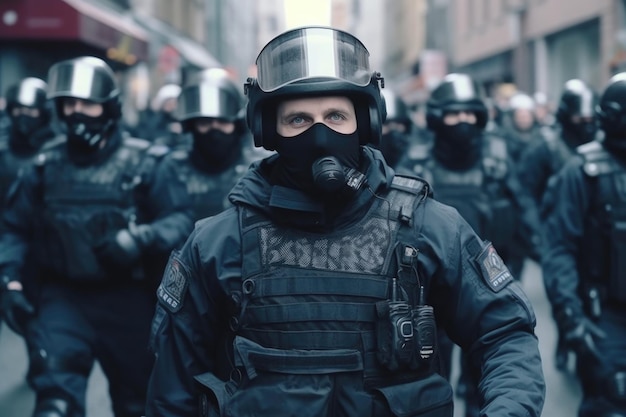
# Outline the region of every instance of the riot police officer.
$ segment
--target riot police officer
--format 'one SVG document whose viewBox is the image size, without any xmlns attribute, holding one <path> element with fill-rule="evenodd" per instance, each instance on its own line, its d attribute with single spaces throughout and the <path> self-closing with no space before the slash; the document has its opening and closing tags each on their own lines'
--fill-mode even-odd
<svg viewBox="0 0 626 417">
<path fill-rule="evenodd" d="M 32 167 L 22 175 L 7 198 L 7 206 L 2 218 L 5 231 L 0 237 L 3 247 L 0 257 L 0 274 L 2 282 L 2 307 L 7 323 L 15 331 L 25 335 L 30 354 L 29 382 L 37 396 L 34 417 L 79 417 L 85 415 L 85 390 L 94 361 L 98 360 L 108 380 L 113 410 L 116 417 L 142 416 L 147 382 L 152 361 L 147 349 L 150 323 L 154 310 L 155 277 L 142 268 L 142 262 L 167 253 L 183 241 L 192 228 L 187 195 L 175 172 L 175 166 L 162 157 L 167 149 L 150 147 L 148 141 L 127 137 L 120 129 L 120 93 L 112 69 L 101 59 L 87 56 L 58 62 L 49 69 L 48 97 L 53 100 L 60 120 L 65 126 L 66 140 L 41 153 Z M 23 294 L 22 272 L 25 264 L 35 262 L 41 272 L 36 297 L 28 299 Z M 30 249 L 36 256 L 32 261 L 26 255 Z"/>
<path fill-rule="evenodd" d="M 186 184 L 188 192 L 193 202 L 195 220 L 216 214 L 230 205 L 227 195 L 238 179 L 247 169 L 250 163 L 244 155 L 244 146 L 251 146 L 251 139 L 244 121 L 243 102 L 240 92 L 225 70 L 218 68 L 210 68 L 197 75 L 197 79 L 184 87 L 178 99 L 177 112 L 184 131 L 192 136 L 192 146 L 188 149 L 182 149 L 172 152 L 172 157 L 179 163 L 179 175 L 182 182 Z"/>
<path fill-rule="evenodd" d="M 610 417 L 626 416 L 626 344 L 624 314 L 626 307 L 626 291 L 624 267 L 621 260 L 626 258 L 624 231 L 625 197 L 623 184 L 626 173 L 624 166 L 626 159 L 626 73 L 620 73 L 612 77 L 601 95 L 596 115 L 605 137 L 603 141 L 592 141 L 577 148 L 577 155 L 570 159 L 558 175 L 558 187 L 550 190 L 555 193 L 554 204 L 545 221 L 546 251 L 542 261 L 544 281 L 548 297 L 551 302 L 561 339 L 577 356 L 577 370 L 583 390 L 583 397 L 579 410 L 579 417 Z"/>
<path fill-rule="evenodd" d="M 538 221 L 528 198 L 524 196 L 512 166 L 505 141 L 492 133 L 485 133 L 488 117 L 488 113 L 481 87 L 469 75 L 454 73 L 446 76 L 432 92 L 427 104 L 426 114 L 428 127 L 433 133 L 433 145 L 430 152 L 418 158 L 407 159 L 403 164 L 403 172 L 412 172 L 428 180 L 435 190 L 437 199 L 456 208 L 463 217 L 481 237 L 490 240 L 508 265 L 515 278 L 520 277 L 524 256 L 535 251 L 534 246 L 538 239 Z M 457 394 L 466 400 L 466 415 L 471 416 L 478 412 L 472 378 L 473 371 L 466 360 L 462 360 L 462 370 Z M 443 357 L 449 369 L 452 356 L 452 346 L 443 334 L 441 340 L 444 353 Z M 518 252 L 519 247 L 525 248 L 524 252 Z"/>
<path fill-rule="evenodd" d="M 425 148 L 428 152 L 421 155 L 412 155 L 403 162 L 400 172 L 417 174 L 431 183 L 437 192 L 437 199 L 456 208 L 479 235 L 491 241 L 505 260 L 516 278 L 521 273 L 521 266 L 513 253 L 516 248 L 523 247 L 526 254 L 534 254 L 539 236 L 536 212 L 521 188 L 516 174 L 513 169 L 506 141 L 491 133 L 485 133 L 488 115 L 481 87 L 468 74 L 448 74 L 432 92 L 427 104 L 426 114 L 428 128 L 433 132 L 433 144 L 431 149 Z"/>
<path fill-rule="evenodd" d="M 47 84 L 44 80 L 28 76 L 9 88 L 6 95 L 7 105 L 6 109 L 10 122 L 10 127 L 7 131 L 7 137 L 0 139 L 0 196 L 5 196 L 11 183 L 15 180 L 21 168 L 31 162 L 33 156 L 40 150 L 41 146 L 57 135 L 52 126 L 52 110 L 48 102 L 46 95 Z"/>
<path fill-rule="evenodd" d="M 173 148 L 186 145 L 182 133 L 182 127 L 176 116 L 178 97 L 181 92 L 181 87 L 177 84 L 169 83 L 160 87 L 151 103 L 151 113 L 144 117 L 146 119 L 142 127 L 139 129 L 140 137 L 145 137 L 157 144 L 164 145 Z"/>
<path fill-rule="evenodd" d="M 435 319 L 482 369 L 481 404 L 484 415 L 539 416 L 543 404 L 544 386 L 531 306 L 491 245 L 481 240 L 455 210 L 431 199 L 428 184 L 416 177 L 395 176 L 380 152 L 372 147 L 380 140 L 384 111 L 379 86 L 381 75 L 369 69 L 368 52 L 360 41 L 348 33 L 325 27 L 306 27 L 287 31 L 272 40 L 257 57 L 258 78 L 247 80 L 247 120 L 256 144 L 277 153 L 253 164 L 228 196 L 234 206 L 199 223 L 181 250 L 173 252 L 158 292 L 158 312 L 153 323 L 156 361 L 150 383 L 146 416 L 215 415 L 381 416 L 412 415 L 452 416 L 452 392 L 448 382 L 437 373 Z"/>
<path fill-rule="evenodd" d="M 33 157 L 45 144 L 50 142 L 56 135 L 52 125 L 51 109 L 46 96 L 47 85 L 43 80 L 33 77 L 27 77 L 9 88 L 6 95 L 6 109 L 10 122 L 6 131 L 0 133 L 0 191 L 0 214 L 4 208 L 4 199 L 11 185 L 23 169 L 31 162 Z"/>
<path fill-rule="evenodd" d="M 537 207 L 541 206 L 544 194 L 550 180 L 562 167 L 573 154 L 577 147 L 592 140 L 596 137 L 597 127 L 595 116 L 595 110 L 598 100 L 597 93 L 586 83 L 579 79 L 571 79 L 566 82 L 560 98 L 556 116 L 558 127 L 556 131 L 546 127 L 542 128 L 542 140 L 536 142 L 523 151 L 518 168 L 520 182 L 533 198 Z"/>
<path fill-rule="evenodd" d="M 499 133 L 506 139 L 510 157 L 516 167 L 519 162 L 522 154 L 529 146 L 538 141 L 541 141 L 541 130 L 536 118 L 535 111 L 535 103 L 532 97 L 525 93 L 521 92 L 516 92 L 509 100 L 509 105 L 504 117 L 508 119 L 508 121 Z"/>
</svg>

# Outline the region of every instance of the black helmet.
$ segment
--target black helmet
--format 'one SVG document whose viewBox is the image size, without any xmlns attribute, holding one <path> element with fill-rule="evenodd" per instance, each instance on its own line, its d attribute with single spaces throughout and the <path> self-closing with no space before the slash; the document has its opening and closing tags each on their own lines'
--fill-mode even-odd
<svg viewBox="0 0 626 417">
<path fill-rule="evenodd" d="M 562 124 L 569 124 L 571 116 L 595 117 L 595 109 L 598 103 L 598 97 L 595 91 L 586 83 L 579 79 L 571 79 L 565 83 L 563 92 L 562 92 L 556 114 L 557 121 Z"/>
<path fill-rule="evenodd" d="M 106 116 L 111 119 L 119 119 L 121 115 L 120 91 L 118 87 L 115 75 L 111 68 L 101 59 L 90 56 L 86 56 L 58 62 L 50 68 L 48 76 L 48 98 L 54 99 L 58 114 L 62 118 L 63 114 L 60 110 L 60 98 L 74 98 L 92 101 L 103 105 Z"/>
<path fill-rule="evenodd" d="M 488 113 L 482 89 L 478 83 L 472 79 L 469 75 L 457 73 L 453 73 L 445 76 L 441 83 L 433 90 L 427 103 L 426 112 L 426 116 L 427 124 L 430 129 L 435 130 L 443 123 L 443 117 L 446 112 L 463 111 L 467 111 L 475 113 L 477 118 L 477 126 L 483 129 L 486 125 L 488 120 Z"/>
<path fill-rule="evenodd" d="M 195 118 L 213 118 L 225 120 L 231 122 L 237 122 L 243 118 L 242 109 L 243 105 L 242 96 L 238 87 L 232 80 L 226 71 L 220 68 L 212 68 L 200 72 L 183 88 L 178 98 L 178 105 L 177 112 L 178 118 L 182 123 Z"/>
<path fill-rule="evenodd" d="M 10 114 L 13 107 L 30 107 L 39 109 L 42 114 L 48 115 L 49 113 L 47 104 L 48 102 L 46 94 L 47 86 L 46 82 L 41 79 L 32 77 L 28 77 L 23 79 L 19 82 L 8 89 L 6 95 L 6 111 Z"/>
<path fill-rule="evenodd" d="M 248 79 L 244 90 L 248 97 L 246 120 L 254 138 L 255 146 L 274 151 L 276 131 L 275 121 L 276 107 L 278 100 L 291 97 L 330 95 L 348 96 L 355 105 L 359 138 L 362 144 L 377 144 L 381 135 L 381 126 L 385 119 L 385 107 L 380 92 L 379 80 L 383 81 L 379 74 L 371 71 L 369 65 L 369 53 L 363 44 L 351 34 L 328 27 L 315 26 L 294 29 L 283 33 L 272 40 L 262 49 L 256 60 L 258 77 Z"/>
<path fill-rule="evenodd" d="M 626 71 L 615 75 L 610 79 L 608 84 L 601 96 L 599 104 L 596 108 L 596 114 L 601 127 L 604 131 L 607 137 L 621 137 L 626 136 Z"/>
<path fill-rule="evenodd" d="M 398 94 L 389 89 L 382 89 L 381 91 L 384 99 L 386 111 L 386 122 L 393 121 L 404 124 L 408 130 L 411 125 L 411 118 L 406 104 Z"/>
</svg>

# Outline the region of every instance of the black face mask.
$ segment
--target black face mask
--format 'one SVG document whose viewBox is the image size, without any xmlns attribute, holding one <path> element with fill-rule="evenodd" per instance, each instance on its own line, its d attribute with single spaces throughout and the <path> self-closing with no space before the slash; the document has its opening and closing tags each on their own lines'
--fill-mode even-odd
<svg viewBox="0 0 626 417">
<path fill-rule="evenodd" d="M 574 148 L 578 146 L 588 142 L 594 139 L 598 129 L 595 122 L 587 122 L 583 123 L 575 124 L 573 123 L 563 124 L 564 133 L 563 137 L 566 142 L 570 147 Z"/>
<path fill-rule="evenodd" d="M 382 135 L 379 148 L 385 159 L 390 167 L 395 167 L 404 153 L 408 145 L 408 138 L 406 134 L 396 131 L 392 131 L 383 135 Z"/>
<path fill-rule="evenodd" d="M 73 113 L 63 118 L 66 126 L 68 146 L 72 147 L 77 151 L 83 151 L 88 152 L 98 149 L 100 143 L 113 125 L 113 121 L 104 117 L 104 115 L 97 117 L 93 117 L 87 116 L 81 113 Z"/>
<path fill-rule="evenodd" d="M 12 125 L 15 130 L 15 132 L 23 137 L 27 137 L 33 133 L 37 129 L 41 126 L 42 122 L 40 118 L 36 117 L 32 117 L 27 115 L 22 114 L 12 118 Z"/>
<path fill-rule="evenodd" d="M 433 146 L 433 150 L 435 157 L 448 167 L 454 169 L 463 169 L 468 168 L 478 161 L 481 152 L 482 142 L 482 129 L 475 124 L 471 124 L 462 122 L 455 125 L 443 125 L 439 127 L 435 133 L 435 140 Z"/>
<path fill-rule="evenodd" d="M 11 126 L 11 134 L 13 145 L 23 150 L 36 149 L 40 144 L 40 139 L 36 133 L 44 127 L 44 122 L 42 118 L 28 116 L 23 114 L 16 117 L 12 117 Z"/>
<path fill-rule="evenodd" d="M 322 123 L 317 123 L 297 136 L 287 138 L 279 135 L 276 146 L 276 150 L 281 156 L 275 178 L 277 182 L 284 186 L 315 194 L 320 193 L 337 192 L 345 183 L 344 171 L 349 168 L 357 169 L 360 161 L 360 145 L 357 132 L 346 134 L 339 133 Z"/>
<path fill-rule="evenodd" d="M 218 169 L 230 165 L 239 155 L 241 146 L 238 135 L 234 132 L 229 134 L 218 130 L 212 129 L 205 133 L 193 132 L 193 151 L 200 156 L 207 166 Z"/>
</svg>

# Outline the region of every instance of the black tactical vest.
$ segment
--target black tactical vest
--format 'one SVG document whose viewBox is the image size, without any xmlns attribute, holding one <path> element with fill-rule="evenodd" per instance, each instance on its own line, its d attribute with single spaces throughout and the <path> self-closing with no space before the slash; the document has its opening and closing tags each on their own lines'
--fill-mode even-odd
<svg viewBox="0 0 626 417">
<path fill-rule="evenodd" d="M 577 147 L 578 152 L 584 159 L 583 170 L 591 184 L 591 198 L 590 213 L 585 219 L 585 228 L 583 237 L 579 271 L 583 284 L 600 285 L 603 292 L 609 300 L 626 303 L 626 168 L 605 150 L 599 142 L 594 141 Z"/>
<path fill-rule="evenodd" d="M 396 176 L 385 201 L 376 200 L 365 217 L 341 232 L 326 234 L 311 233 L 280 227 L 254 211 L 241 206 L 240 215 L 243 260 L 241 286 L 230 288 L 232 298 L 238 300 L 239 310 L 232 320 L 234 332 L 233 350 L 234 364 L 245 377 L 235 385 L 221 382 L 209 373 L 196 378 L 214 394 L 222 415 L 235 416 L 250 415 L 251 409 L 267 415 L 336 416 L 370 416 L 417 415 L 428 410 L 433 417 L 452 416 L 452 399 L 450 385 L 430 368 L 387 370 L 378 362 L 376 325 L 378 318 L 377 302 L 390 299 L 396 242 L 409 238 L 415 246 L 413 213 L 417 204 L 426 196 L 427 188 L 420 179 Z M 280 403 L 274 400 L 280 393 Z"/>
<path fill-rule="evenodd" d="M 499 251 L 506 252 L 506 248 L 510 246 L 519 220 L 519 210 L 506 186 L 505 180 L 509 174 L 509 168 L 507 164 L 507 146 L 504 140 L 496 137 L 485 136 L 485 143 L 480 163 L 467 170 L 461 171 L 450 170 L 443 166 L 431 157 L 415 164 L 413 169 L 416 174 L 422 177 L 432 185 L 438 201 L 456 208 L 460 214 L 472 227 L 483 238 L 492 242 Z"/>
<path fill-rule="evenodd" d="M 77 166 L 69 161 L 64 146 L 59 146 L 38 156 L 36 164 L 41 176 L 41 192 L 43 207 L 42 226 L 36 231 L 35 248 L 43 271 L 55 277 L 76 281 L 102 281 L 108 279 L 93 250 L 105 239 L 110 238 L 110 234 L 127 227 L 130 221 L 134 221 L 137 217 L 135 195 L 136 188 L 143 180 L 139 174 L 147 160 L 146 153 L 150 143 L 141 139 L 126 138 L 118 149 L 105 161 L 99 164 L 86 166 Z"/>
<path fill-rule="evenodd" d="M 217 214 L 231 205 L 227 198 L 230 191 L 247 168 L 242 164 L 237 163 L 221 172 L 211 173 L 197 169 L 190 160 L 188 152 L 183 150 L 177 150 L 172 153 L 172 158 L 177 162 L 178 176 L 182 183 L 186 184 L 188 193 L 192 202 L 192 206 L 194 215 L 194 221 Z"/>
</svg>

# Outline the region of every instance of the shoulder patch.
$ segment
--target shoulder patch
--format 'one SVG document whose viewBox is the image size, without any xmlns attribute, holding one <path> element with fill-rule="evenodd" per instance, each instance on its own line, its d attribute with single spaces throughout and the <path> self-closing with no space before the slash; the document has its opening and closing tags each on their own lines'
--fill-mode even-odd
<svg viewBox="0 0 626 417">
<path fill-rule="evenodd" d="M 514 280 L 506 265 L 493 246 L 493 244 L 489 242 L 475 258 L 481 272 L 481 274 L 488 286 L 495 292 L 499 291 Z"/>
<path fill-rule="evenodd" d="M 177 253 L 173 252 L 166 267 L 162 281 L 158 288 L 157 293 L 158 300 L 165 308 L 174 313 L 178 311 L 182 308 L 184 297 L 187 291 L 189 274 L 185 266 L 180 260 Z"/>
</svg>

